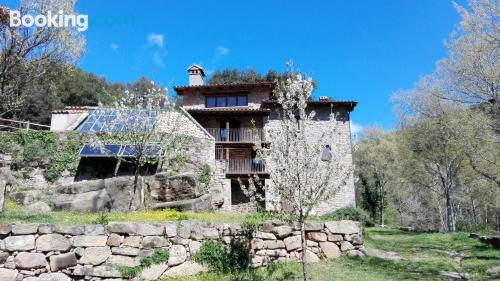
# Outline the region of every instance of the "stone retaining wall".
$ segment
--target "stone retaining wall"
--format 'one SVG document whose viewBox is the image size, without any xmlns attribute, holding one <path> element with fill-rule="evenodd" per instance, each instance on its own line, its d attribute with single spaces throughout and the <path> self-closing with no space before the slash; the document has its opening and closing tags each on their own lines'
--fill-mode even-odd
<svg viewBox="0 0 500 281">
<path fill-rule="evenodd" d="M 40 224 L 20 224 L 14 225 L 0 224 L 0 280 L 93 280 L 122 279 L 117 266 L 138 266 L 141 257 L 152 255 L 154 249 L 161 248 L 168 250 L 170 254 L 168 261 L 143 270 L 140 277 L 145 280 L 152 280 L 162 277 L 193 274 L 206 270 L 205 267 L 191 260 L 192 254 L 196 252 L 205 240 L 220 239 L 225 243 L 238 236 L 248 246 L 251 257 L 251 265 L 255 267 L 264 266 L 274 260 L 300 260 L 301 252 L 299 224 L 287 225 L 277 222 L 270 222 L 262 224 L 257 232 L 250 235 L 236 224 L 209 223 L 194 221 L 174 222 L 147 223 L 115 222 L 105 225 L 93 225 L 71 226 Z M 336 258 L 343 252 L 356 256 L 363 255 L 364 248 L 360 229 L 357 222 L 349 221 L 306 224 L 307 248 L 306 256 L 309 262 L 316 262 L 323 258 Z"/>
</svg>

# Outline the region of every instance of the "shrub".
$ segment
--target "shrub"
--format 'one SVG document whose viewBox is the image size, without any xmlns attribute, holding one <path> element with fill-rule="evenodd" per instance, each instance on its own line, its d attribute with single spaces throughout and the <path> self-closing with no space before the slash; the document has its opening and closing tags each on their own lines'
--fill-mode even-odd
<svg viewBox="0 0 500 281">
<path fill-rule="evenodd" d="M 140 259 L 139 266 L 132 267 L 122 266 L 118 266 L 117 269 L 124 278 L 129 278 L 131 279 L 136 277 L 143 269 L 151 266 L 152 265 L 161 263 L 167 261 L 169 257 L 169 253 L 165 250 L 161 249 L 156 249 L 150 257 L 144 257 Z"/>
<path fill-rule="evenodd" d="M 239 239 L 232 239 L 227 247 L 220 241 L 215 241 L 211 240 L 204 242 L 200 248 L 194 256 L 194 260 L 198 262 L 206 265 L 213 270 L 220 272 L 227 272 L 242 271 L 247 269 L 250 260 L 247 247 L 244 246 Z"/>
<path fill-rule="evenodd" d="M 202 166 L 197 179 L 200 184 L 204 187 L 206 187 L 209 185 L 211 178 L 211 169 L 209 165 L 207 164 L 205 164 Z"/>
<path fill-rule="evenodd" d="M 373 226 L 373 223 L 369 218 L 367 214 L 363 209 L 352 206 L 349 206 L 338 209 L 331 213 L 327 214 L 321 217 L 325 220 L 352 220 L 361 222 L 363 225 L 368 226 Z"/>
</svg>

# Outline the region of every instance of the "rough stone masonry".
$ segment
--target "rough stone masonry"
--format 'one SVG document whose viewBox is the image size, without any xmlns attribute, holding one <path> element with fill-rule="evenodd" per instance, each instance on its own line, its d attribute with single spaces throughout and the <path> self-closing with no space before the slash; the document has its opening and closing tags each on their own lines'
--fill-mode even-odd
<svg viewBox="0 0 500 281">
<path fill-rule="evenodd" d="M 0 281 L 26 280 L 30 281 L 43 280 L 123 280 L 117 266 L 138 266 L 141 257 L 152 255 L 154 249 L 160 248 L 170 251 L 169 259 L 161 264 L 157 264 L 143 270 L 138 277 L 144 280 L 154 280 L 161 277 L 166 277 L 196 274 L 207 269 L 190 258 L 199 249 L 205 240 L 220 239 L 227 244 L 233 238 L 240 238 L 248 246 L 251 259 L 251 266 L 256 267 L 264 266 L 273 261 L 299 261 L 301 256 L 300 230 L 298 224 L 289 225 L 275 221 L 263 223 L 249 237 L 239 224 L 210 223 L 195 221 L 174 222 L 143 223 L 127 222 L 113 222 L 106 225 L 84 225 L 78 226 L 39 224 L 0 224 Z M 334 221 L 323 223 L 306 223 L 307 250 L 306 257 L 309 262 L 317 262 L 321 259 L 331 259 L 339 257 L 342 252 L 355 256 L 362 256 L 364 251 L 363 241 L 358 223 L 353 221 Z"/>
</svg>

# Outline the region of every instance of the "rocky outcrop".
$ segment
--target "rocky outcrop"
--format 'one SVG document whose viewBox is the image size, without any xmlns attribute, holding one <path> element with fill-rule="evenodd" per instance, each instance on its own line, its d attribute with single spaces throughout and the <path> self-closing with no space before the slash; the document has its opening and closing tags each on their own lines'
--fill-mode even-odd
<svg viewBox="0 0 500 281">
<path fill-rule="evenodd" d="M 118 266 L 138 266 L 142 257 L 151 256 L 155 249 L 163 249 L 169 252 L 169 259 L 144 269 L 140 274 L 141 280 L 146 280 L 196 274 L 207 269 L 203 266 L 193 261 L 192 256 L 202 245 L 204 241 L 218 239 L 227 244 L 234 238 L 238 238 L 247 246 L 253 268 L 263 266 L 273 261 L 300 260 L 302 251 L 306 251 L 307 262 L 317 262 L 322 258 L 335 259 L 344 252 L 352 256 L 361 256 L 364 249 L 361 239 L 352 239 L 356 235 L 361 237 L 360 229 L 353 233 L 356 222 L 342 221 L 336 226 L 349 226 L 347 230 L 338 227 L 328 228 L 329 223 L 316 223 L 306 224 L 306 249 L 302 249 L 299 224 L 287 225 L 281 222 L 269 222 L 262 224 L 256 232 L 250 233 L 237 224 L 207 223 L 196 221 L 175 222 L 136 223 L 130 222 L 111 222 L 107 226 L 95 225 L 70 226 L 42 224 L 20 224 L 12 225 L 0 224 L 0 280 L 94 280 L 121 278 Z"/>
</svg>

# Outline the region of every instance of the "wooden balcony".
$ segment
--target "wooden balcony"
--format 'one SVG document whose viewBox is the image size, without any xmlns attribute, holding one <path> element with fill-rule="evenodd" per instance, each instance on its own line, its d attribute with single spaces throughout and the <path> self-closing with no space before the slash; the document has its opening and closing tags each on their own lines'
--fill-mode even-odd
<svg viewBox="0 0 500 281">
<path fill-rule="evenodd" d="M 254 174 L 265 173 L 265 171 L 264 164 L 260 162 L 253 159 L 229 159 L 224 161 L 226 161 L 226 173 L 229 174 Z"/>
<path fill-rule="evenodd" d="M 216 142 L 239 143 L 252 143 L 262 141 L 264 141 L 263 129 L 259 128 L 232 128 L 228 129 L 218 128 L 206 128 L 209 133 L 215 138 Z"/>
</svg>

